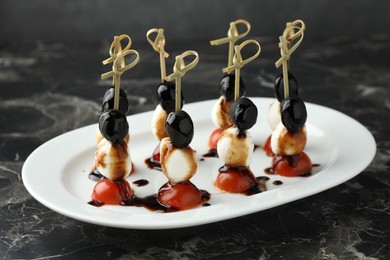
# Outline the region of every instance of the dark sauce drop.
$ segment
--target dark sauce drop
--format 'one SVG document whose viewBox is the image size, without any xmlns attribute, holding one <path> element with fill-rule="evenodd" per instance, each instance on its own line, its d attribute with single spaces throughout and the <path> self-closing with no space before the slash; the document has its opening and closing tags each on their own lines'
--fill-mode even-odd
<svg viewBox="0 0 390 260">
<path fill-rule="evenodd" d="M 151 211 L 165 213 L 178 211 L 178 210 L 172 207 L 168 207 L 159 203 L 157 198 L 157 194 L 154 194 L 143 198 L 141 198 L 134 196 L 131 198 L 123 202 L 122 203 L 123 206 L 130 206 L 143 207 Z M 204 190 L 200 190 L 202 195 L 201 200 L 205 203 L 202 205 L 208 204 L 207 202 L 210 198 L 210 193 Z"/>
<path fill-rule="evenodd" d="M 199 161 L 205 161 L 205 158 L 200 158 Z"/>
<path fill-rule="evenodd" d="M 275 185 L 282 185 L 283 183 L 283 182 L 279 180 L 276 180 L 272 183 Z"/>
<path fill-rule="evenodd" d="M 209 205 L 211 204 L 207 203 L 206 202 L 210 200 L 211 195 L 208 191 L 204 190 L 200 190 L 201 194 L 201 199 L 204 203 L 205 202 L 205 204 L 209 204 Z"/>
<path fill-rule="evenodd" d="M 322 165 L 319 164 L 312 164 L 312 167 L 318 167 Z"/>
<path fill-rule="evenodd" d="M 270 178 L 266 176 L 258 176 L 260 177 L 256 177 L 256 181 L 261 182 L 265 182 L 269 180 L 270 180 Z"/>
<path fill-rule="evenodd" d="M 145 186 L 150 183 L 149 182 L 149 181 L 145 179 L 138 179 L 140 180 L 133 181 L 133 184 L 139 187 Z"/>
<path fill-rule="evenodd" d="M 158 143 L 158 144 L 154 150 L 152 156 L 146 159 L 145 160 L 145 164 L 149 167 L 147 168 L 154 169 L 160 171 L 161 171 L 160 154 L 160 143 Z"/>
<path fill-rule="evenodd" d="M 259 176 L 261 177 L 256 177 L 256 182 L 257 184 L 251 187 L 251 188 L 244 192 L 244 194 L 248 196 L 260 193 L 266 191 L 267 191 L 266 184 L 266 183 L 269 179 L 268 177 L 264 176 Z"/>
<path fill-rule="evenodd" d="M 129 206 L 144 207 L 149 210 L 159 212 L 173 212 L 172 208 L 169 208 L 160 204 L 157 199 L 157 194 L 156 194 L 141 198 L 135 196 L 123 202 L 122 203 L 123 206 Z"/>
<path fill-rule="evenodd" d="M 161 166 L 160 162 L 158 162 L 154 161 L 152 157 L 145 159 L 145 164 L 146 164 L 148 168 L 156 170 L 161 171 Z"/>
<path fill-rule="evenodd" d="M 265 173 L 270 175 L 274 175 L 276 174 L 272 168 L 273 167 L 268 167 L 264 169 L 264 171 Z M 297 176 L 298 177 L 308 177 L 312 175 L 312 173 L 310 172 L 306 172 L 308 173 L 305 173 L 301 175 Z"/>
<path fill-rule="evenodd" d="M 96 168 L 93 172 L 89 173 L 88 178 L 93 181 L 97 182 L 103 178 L 105 178 Z"/>
<path fill-rule="evenodd" d="M 267 174 L 271 175 L 275 175 L 275 173 L 272 168 L 273 167 L 268 167 L 264 169 L 264 172 Z"/>
<path fill-rule="evenodd" d="M 104 203 L 100 201 L 96 200 L 92 200 L 88 202 L 88 204 L 96 207 L 100 207 L 104 205 Z"/>
<path fill-rule="evenodd" d="M 287 161 L 288 164 L 292 167 L 296 167 L 300 158 L 300 154 L 288 156 L 289 155 L 281 155 L 277 154 L 275 157 L 275 161 L 274 162 L 273 167 L 277 167 L 275 166 L 281 161 Z"/>
<path fill-rule="evenodd" d="M 205 157 L 218 158 L 218 156 L 217 149 L 210 149 L 207 153 L 202 155 L 202 157 Z"/>
<path fill-rule="evenodd" d="M 212 205 L 209 203 L 205 203 L 201 206 L 206 207 L 207 207 Z"/>
</svg>

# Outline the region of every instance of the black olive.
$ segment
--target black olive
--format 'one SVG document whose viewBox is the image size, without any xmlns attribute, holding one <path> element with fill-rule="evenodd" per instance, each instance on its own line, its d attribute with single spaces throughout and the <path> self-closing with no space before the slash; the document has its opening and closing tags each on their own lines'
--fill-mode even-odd
<svg viewBox="0 0 390 260">
<path fill-rule="evenodd" d="M 110 110 L 105 112 L 100 116 L 99 123 L 99 129 L 105 139 L 115 144 L 119 144 L 123 142 L 124 139 L 127 135 L 129 130 L 129 126 L 125 115 L 117 110 Z"/>
<path fill-rule="evenodd" d="M 167 82 L 165 81 L 159 85 L 157 91 L 159 103 L 166 112 L 169 113 L 175 111 L 175 83 L 171 81 L 172 82 Z M 180 109 L 181 109 L 184 103 L 184 98 L 182 92 L 181 95 L 181 105 Z"/>
<path fill-rule="evenodd" d="M 258 112 L 256 105 L 249 99 L 245 97 L 242 97 L 233 102 L 230 107 L 230 115 L 232 120 L 239 130 L 247 130 L 254 126 L 257 120 Z"/>
<path fill-rule="evenodd" d="M 281 120 L 283 124 L 289 131 L 294 132 L 298 132 L 304 125 L 307 119 L 307 113 L 306 108 L 304 103 L 300 98 L 296 97 L 290 97 L 290 98 L 283 100 L 280 105 L 281 105 Z"/>
<path fill-rule="evenodd" d="M 191 142 L 193 138 L 194 132 L 194 127 L 193 122 L 190 116 L 189 116 L 185 111 L 181 110 L 177 112 L 171 112 L 168 116 L 165 123 L 165 127 L 170 138 L 173 144 L 174 145 L 182 148 L 187 147 Z"/>
<path fill-rule="evenodd" d="M 232 101 L 234 100 L 235 82 L 235 74 L 227 74 L 223 76 L 220 82 L 220 95 L 222 95 L 226 97 L 227 101 Z M 239 97 L 243 96 L 246 94 L 246 90 L 244 82 L 240 76 L 240 84 Z"/>
<path fill-rule="evenodd" d="M 274 91 L 275 95 L 279 102 L 281 102 L 284 98 L 284 87 L 283 74 L 281 74 L 276 77 L 275 82 Z M 289 86 L 289 97 L 298 96 L 298 83 L 295 77 L 292 73 L 288 72 Z"/>
<path fill-rule="evenodd" d="M 106 112 L 105 111 L 114 109 L 114 98 L 115 92 L 114 87 L 112 87 L 106 91 L 104 95 L 102 107 L 102 112 Z M 127 115 L 128 111 L 129 104 L 126 93 L 123 89 L 120 89 L 120 90 L 119 111 L 123 113 L 125 115 Z"/>
</svg>

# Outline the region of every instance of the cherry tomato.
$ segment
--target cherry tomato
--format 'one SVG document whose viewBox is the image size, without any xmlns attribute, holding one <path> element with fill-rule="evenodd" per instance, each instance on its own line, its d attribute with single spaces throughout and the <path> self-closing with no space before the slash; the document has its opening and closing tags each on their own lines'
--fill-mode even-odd
<svg viewBox="0 0 390 260">
<path fill-rule="evenodd" d="M 108 179 L 102 179 L 95 185 L 92 196 L 92 200 L 94 200 L 104 203 L 102 204 L 116 205 L 120 205 L 123 200 L 129 199 L 132 195 L 132 191 L 128 182 L 124 180 L 125 181 L 119 182 L 114 182 Z"/>
<path fill-rule="evenodd" d="M 217 148 L 217 144 L 220 136 L 223 130 L 219 128 L 215 130 L 214 130 L 210 136 L 210 138 L 208 144 L 210 149 L 215 149 Z"/>
<path fill-rule="evenodd" d="M 270 135 L 267 139 L 264 145 L 263 149 L 265 152 L 267 156 L 273 156 L 274 154 L 271 147 L 271 139 L 272 135 Z"/>
<path fill-rule="evenodd" d="M 156 162 L 160 162 L 160 142 L 156 147 L 154 151 L 153 152 L 152 157 L 152 161 Z"/>
<path fill-rule="evenodd" d="M 132 161 L 132 168 L 130 174 L 133 174 L 136 170 L 134 163 Z"/>
<path fill-rule="evenodd" d="M 274 172 L 282 176 L 292 177 L 295 176 L 301 176 L 311 172 L 312 167 L 312 163 L 310 159 L 306 153 L 302 152 L 300 155 L 295 167 L 289 164 L 289 163 L 286 156 L 278 157 L 278 155 L 274 156 L 272 162 L 272 167 Z"/>
<path fill-rule="evenodd" d="M 215 183 L 216 187 L 222 190 L 233 193 L 241 193 L 246 191 L 256 184 L 256 181 L 254 176 L 252 172 L 249 170 L 240 171 L 240 170 L 232 168 L 231 168 L 226 171 L 222 172 L 220 172 L 218 176 Z"/>
<path fill-rule="evenodd" d="M 190 182 L 170 183 L 168 182 L 161 187 L 158 193 L 158 197 L 157 198 L 160 203 L 167 206 L 174 208 L 178 210 L 184 210 L 194 208 L 202 203 L 202 197 L 201 193 L 197 187 Z"/>
</svg>

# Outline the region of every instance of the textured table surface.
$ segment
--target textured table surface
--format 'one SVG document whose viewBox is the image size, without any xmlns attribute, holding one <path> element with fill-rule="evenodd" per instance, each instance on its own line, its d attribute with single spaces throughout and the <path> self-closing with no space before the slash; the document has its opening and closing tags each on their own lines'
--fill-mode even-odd
<svg viewBox="0 0 390 260">
<path fill-rule="evenodd" d="M 100 81 L 99 75 L 106 70 L 100 63 L 107 55 L 108 42 L 81 44 L 34 42 L 30 44 L 0 44 L 0 259 L 108 259 L 122 257 L 129 257 L 169 259 L 188 258 L 216 259 L 224 257 L 243 259 L 390 259 L 390 253 L 390 122 L 390 75 L 388 58 L 390 54 L 390 35 L 372 35 L 361 39 L 338 38 L 326 41 L 305 41 L 294 54 L 290 69 L 300 82 L 301 97 L 306 101 L 334 108 L 356 119 L 369 129 L 377 141 L 377 154 L 369 167 L 356 177 L 345 183 L 316 195 L 261 212 L 225 221 L 194 227 L 160 231 L 131 230 L 111 228 L 85 223 L 60 215 L 37 202 L 25 189 L 21 177 L 21 170 L 24 162 L 30 153 L 41 144 L 62 133 L 97 122 L 102 96 L 110 81 Z M 186 76 L 184 91 L 187 103 L 217 98 L 221 67 L 225 65 L 226 48 L 209 47 L 208 42 L 176 42 L 167 47 L 172 56 L 168 63 L 168 71 L 172 69 L 173 57 L 184 50 L 193 49 L 199 51 L 200 61 L 198 66 Z M 130 114 L 153 110 L 157 104 L 155 93 L 159 78 L 158 56 L 148 45 L 135 41 L 132 46 L 140 52 L 141 62 L 123 77 L 122 86 L 127 92 L 130 103 Z M 273 81 L 278 71 L 273 65 L 279 54 L 276 40 L 257 37 L 264 49 L 259 59 L 245 67 L 242 74 L 246 82 L 248 96 L 271 97 Z"/>
</svg>

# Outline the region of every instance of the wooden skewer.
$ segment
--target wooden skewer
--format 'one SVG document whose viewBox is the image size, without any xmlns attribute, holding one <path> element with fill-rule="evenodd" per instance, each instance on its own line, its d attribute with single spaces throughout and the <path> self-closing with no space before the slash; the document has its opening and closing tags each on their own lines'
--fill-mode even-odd
<svg viewBox="0 0 390 260">
<path fill-rule="evenodd" d="M 163 29 L 154 28 L 149 30 L 146 34 L 147 39 L 148 41 L 152 46 L 155 51 L 159 53 L 160 60 L 161 80 L 163 82 L 164 82 L 166 75 L 166 64 L 165 59 L 169 57 L 169 54 L 166 52 L 164 48 L 165 44 L 165 40 L 164 31 Z M 150 38 L 153 33 L 157 33 L 156 38 L 153 40 Z"/>
<path fill-rule="evenodd" d="M 110 58 L 103 61 L 104 65 L 112 63 L 112 71 L 107 72 L 102 74 L 100 78 L 105 79 L 113 76 L 114 94 L 114 109 L 117 110 L 119 109 L 120 92 L 120 84 L 121 76 L 123 72 L 130 69 L 136 65 L 139 61 L 139 55 L 137 51 L 130 49 L 132 43 L 131 38 L 127 35 L 123 34 L 119 36 L 115 36 L 113 41 L 110 47 L 110 51 L 109 52 Z M 135 54 L 135 58 L 130 64 L 126 65 L 125 57 L 131 54 Z M 129 40 L 125 48 L 122 47 L 121 41 L 125 39 Z"/>
<path fill-rule="evenodd" d="M 282 66 L 283 75 L 284 93 L 284 97 L 285 99 L 289 98 L 289 82 L 288 73 L 289 61 L 292 54 L 298 47 L 302 41 L 304 36 L 305 25 L 303 21 L 299 20 L 295 20 L 297 21 L 287 23 L 286 27 L 283 33 L 279 38 L 280 42 L 279 43 L 281 58 L 274 64 L 278 68 Z M 295 40 L 295 42 L 292 46 L 292 44 Z"/>
<path fill-rule="evenodd" d="M 235 72 L 235 82 L 234 97 L 234 101 L 238 99 L 239 98 L 240 82 L 240 69 L 245 65 L 257 58 L 260 55 L 261 51 L 261 47 L 259 43 L 255 40 L 251 39 L 252 40 L 247 40 L 240 44 L 241 45 L 236 45 L 234 49 L 235 53 L 233 59 L 233 64 L 223 69 L 222 71 L 225 72 L 229 73 L 234 70 Z M 248 45 L 249 44 L 255 44 L 258 48 L 255 54 L 244 60 L 242 58 L 241 52 L 244 47 Z"/>
<path fill-rule="evenodd" d="M 210 41 L 211 46 L 212 45 L 220 45 L 222 44 L 229 43 L 228 62 L 228 67 L 232 66 L 233 62 L 234 49 L 234 45 L 236 41 L 246 36 L 250 31 L 251 27 L 250 23 L 247 20 L 241 19 L 235 21 L 230 23 L 230 27 L 228 31 L 228 37 L 222 38 L 215 40 Z M 242 33 L 238 33 L 237 24 L 242 24 L 246 26 L 246 31 Z"/>
<path fill-rule="evenodd" d="M 176 84 L 175 93 L 175 110 L 176 112 L 180 110 L 181 108 L 181 79 L 185 74 L 187 72 L 192 69 L 197 65 L 199 61 L 199 57 L 198 53 L 192 50 L 189 50 L 182 53 L 182 54 L 175 57 L 175 63 L 173 69 L 173 73 L 166 77 L 165 80 L 168 81 L 175 79 L 175 86 Z M 185 58 L 189 56 L 194 56 L 194 58 L 189 64 L 185 64 L 184 58 Z"/>
<path fill-rule="evenodd" d="M 120 89 L 120 75 L 116 74 L 115 75 L 113 78 L 114 88 L 114 110 L 119 110 Z M 122 51 L 122 47 L 120 43 L 119 41 L 118 43 L 118 38 L 116 35 L 114 38 L 114 52 L 116 55 L 120 52 Z M 122 66 L 122 63 L 124 63 L 124 58 L 120 65 Z M 115 65 L 115 62 L 114 63 Z"/>
</svg>

